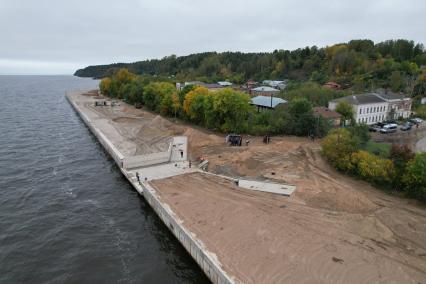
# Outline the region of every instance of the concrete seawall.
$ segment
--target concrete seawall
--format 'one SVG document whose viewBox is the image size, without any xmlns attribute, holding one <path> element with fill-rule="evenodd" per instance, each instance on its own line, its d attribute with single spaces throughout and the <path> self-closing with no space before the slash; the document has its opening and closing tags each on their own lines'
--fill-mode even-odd
<svg viewBox="0 0 426 284">
<path fill-rule="evenodd" d="M 134 174 L 123 165 L 126 160 L 133 162 L 129 157 L 125 157 L 103 133 L 96 126 L 80 106 L 75 101 L 72 94 L 67 94 L 66 98 L 87 126 L 99 141 L 104 148 L 112 157 L 123 174 L 137 191 L 143 196 L 164 223 L 175 236 L 197 263 L 213 283 L 233 283 L 236 281 L 226 273 L 222 268 L 222 266 L 214 254 L 208 251 L 200 240 L 192 233 L 184 227 L 183 222 L 171 209 L 168 205 L 161 201 L 156 192 L 147 182 L 138 182 Z M 177 160 L 172 154 L 172 161 Z M 178 141 L 182 141 L 182 137 L 178 137 Z M 186 152 L 184 157 L 186 160 Z"/>
</svg>

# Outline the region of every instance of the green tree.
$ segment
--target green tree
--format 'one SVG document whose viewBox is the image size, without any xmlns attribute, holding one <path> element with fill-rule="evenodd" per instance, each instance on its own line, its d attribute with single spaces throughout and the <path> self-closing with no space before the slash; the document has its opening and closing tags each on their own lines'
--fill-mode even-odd
<svg viewBox="0 0 426 284">
<path fill-rule="evenodd" d="M 402 90 L 404 86 L 404 81 L 402 77 L 400 72 L 398 71 L 393 71 L 390 78 L 390 84 L 392 91 L 397 92 Z"/>
<path fill-rule="evenodd" d="M 364 124 L 359 124 L 361 125 L 354 125 L 350 127 L 348 127 L 348 129 L 355 140 L 357 142 L 358 148 L 360 147 L 364 147 L 370 139 L 371 137 L 368 126 Z"/>
<path fill-rule="evenodd" d="M 322 153 L 331 164 L 339 170 L 348 171 L 352 169 L 351 158 L 352 153 L 357 150 L 357 142 L 348 130 L 343 128 L 331 130 L 329 134 L 323 139 L 322 144 Z"/>
<path fill-rule="evenodd" d="M 165 104 L 161 103 L 166 95 L 171 95 L 176 92 L 176 88 L 173 84 L 165 82 L 153 82 L 145 86 L 144 90 L 143 99 L 146 106 L 150 109 L 159 113 L 163 110 L 164 111 Z M 167 111 L 168 113 L 168 108 Z"/>
<path fill-rule="evenodd" d="M 125 97 L 126 101 L 132 104 L 136 103 L 140 103 L 142 104 L 144 103 L 143 99 L 143 95 L 144 85 L 143 81 L 138 78 L 137 80 L 133 81 L 132 81 L 130 89 L 128 94 L 125 95 Z"/>
<path fill-rule="evenodd" d="M 406 172 L 404 176 L 403 175 L 403 180 L 407 193 L 411 196 L 419 198 L 426 200 L 426 152 L 422 152 L 415 155 L 415 157 L 407 163 Z"/>
<path fill-rule="evenodd" d="M 407 145 L 401 145 L 393 144 L 390 150 L 389 158 L 393 161 L 395 168 L 396 173 L 393 178 L 393 182 L 392 182 L 395 189 L 400 189 L 403 185 L 401 178 L 405 173 L 407 164 L 410 160 L 414 158 L 415 155 Z"/>
<path fill-rule="evenodd" d="M 335 111 L 342 115 L 343 123 L 345 126 L 347 120 L 350 120 L 353 125 L 354 117 L 354 112 L 353 108 L 348 102 L 344 101 L 340 101 L 337 105 Z"/>
<path fill-rule="evenodd" d="M 247 128 L 247 120 L 249 113 L 251 109 L 249 101 L 250 101 L 249 97 L 247 94 L 236 91 L 229 88 L 225 88 L 227 89 L 220 90 L 215 93 L 213 97 L 213 110 L 219 126 L 222 131 L 244 132 Z"/>
</svg>

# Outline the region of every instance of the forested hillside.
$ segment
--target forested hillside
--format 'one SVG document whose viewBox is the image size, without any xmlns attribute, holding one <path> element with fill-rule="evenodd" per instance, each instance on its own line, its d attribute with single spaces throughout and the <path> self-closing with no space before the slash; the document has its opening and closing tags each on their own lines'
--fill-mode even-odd
<svg viewBox="0 0 426 284">
<path fill-rule="evenodd" d="M 237 83 L 242 83 L 249 79 L 259 80 L 270 79 L 287 79 L 299 81 L 305 81 L 310 80 L 321 84 L 327 81 L 336 81 L 346 88 L 351 88 L 359 91 L 381 87 L 390 88 L 396 91 L 404 91 L 414 96 L 425 92 L 426 86 L 426 53 L 422 44 L 406 40 L 390 40 L 376 44 L 370 40 L 352 40 L 352 41 L 323 48 L 313 47 L 300 48 L 292 51 L 286 50 L 276 50 L 272 53 L 210 52 L 178 57 L 174 55 L 163 58 L 129 63 L 120 63 L 107 65 L 91 66 L 78 70 L 74 75 L 84 77 L 95 77 L 99 78 L 113 75 L 119 68 L 126 68 L 133 73 L 141 75 L 151 75 L 169 77 L 176 81 L 193 80 L 200 80 L 208 82 L 227 80 Z"/>
</svg>

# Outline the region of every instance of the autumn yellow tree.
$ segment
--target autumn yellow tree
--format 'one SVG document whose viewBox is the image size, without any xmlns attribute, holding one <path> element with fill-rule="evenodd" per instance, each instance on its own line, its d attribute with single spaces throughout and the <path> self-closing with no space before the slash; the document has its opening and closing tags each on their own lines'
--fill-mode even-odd
<svg viewBox="0 0 426 284">
<path fill-rule="evenodd" d="M 208 96 L 209 92 L 207 88 L 203 87 L 199 86 L 201 87 L 198 87 L 186 94 L 183 105 L 183 109 L 185 114 L 191 119 L 196 121 L 197 122 L 202 122 L 204 117 L 204 111 L 203 102 L 204 98 Z"/>
<path fill-rule="evenodd" d="M 355 170 L 362 178 L 372 182 L 382 183 L 386 183 L 390 182 L 395 172 L 394 164 L 391 160 L 382 158 L 365 151 L 361 150 L 352 154 L 351 159 L 352 165 L 354 166 Z"/>
<path fill-rule="evenodd" d="M 352 169 L 351 158 L 352 153 L 357 150 L 357 142 L 352 136 L 350 132 L 347 129 L 341 128 L 333 130 L 323 139 L 322 144 L 322 153 L 332 165 L 341 170 L 348 171 Z"/>
<path fill-rule="evenodd" d="M 175 119 L 177 115 L 177 114 L 180 110 L 182 107 L 180 103 L 179 97 L 177 93 L 175 93 L 177 92 L 173 93 L 172 98 L 172 108 L 174 113 Z"/>
<path fill-rule="evenodd" d="M 101 80 L 99 86 L 100 90 L 103 95 L 109 96 L 110 94 L 111 78 L 107 77 Z"/>
</svg>

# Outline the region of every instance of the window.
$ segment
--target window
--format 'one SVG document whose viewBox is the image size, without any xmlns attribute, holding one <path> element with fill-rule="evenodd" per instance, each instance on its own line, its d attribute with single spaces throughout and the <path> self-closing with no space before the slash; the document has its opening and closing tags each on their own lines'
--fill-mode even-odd
<svg viewBox="0 0 426 284">
<path fill-rule="evenodd" d="M 362 112 L 362 108 L 360 108 L 359 113 L 360 115 Z"/>
</svg>

